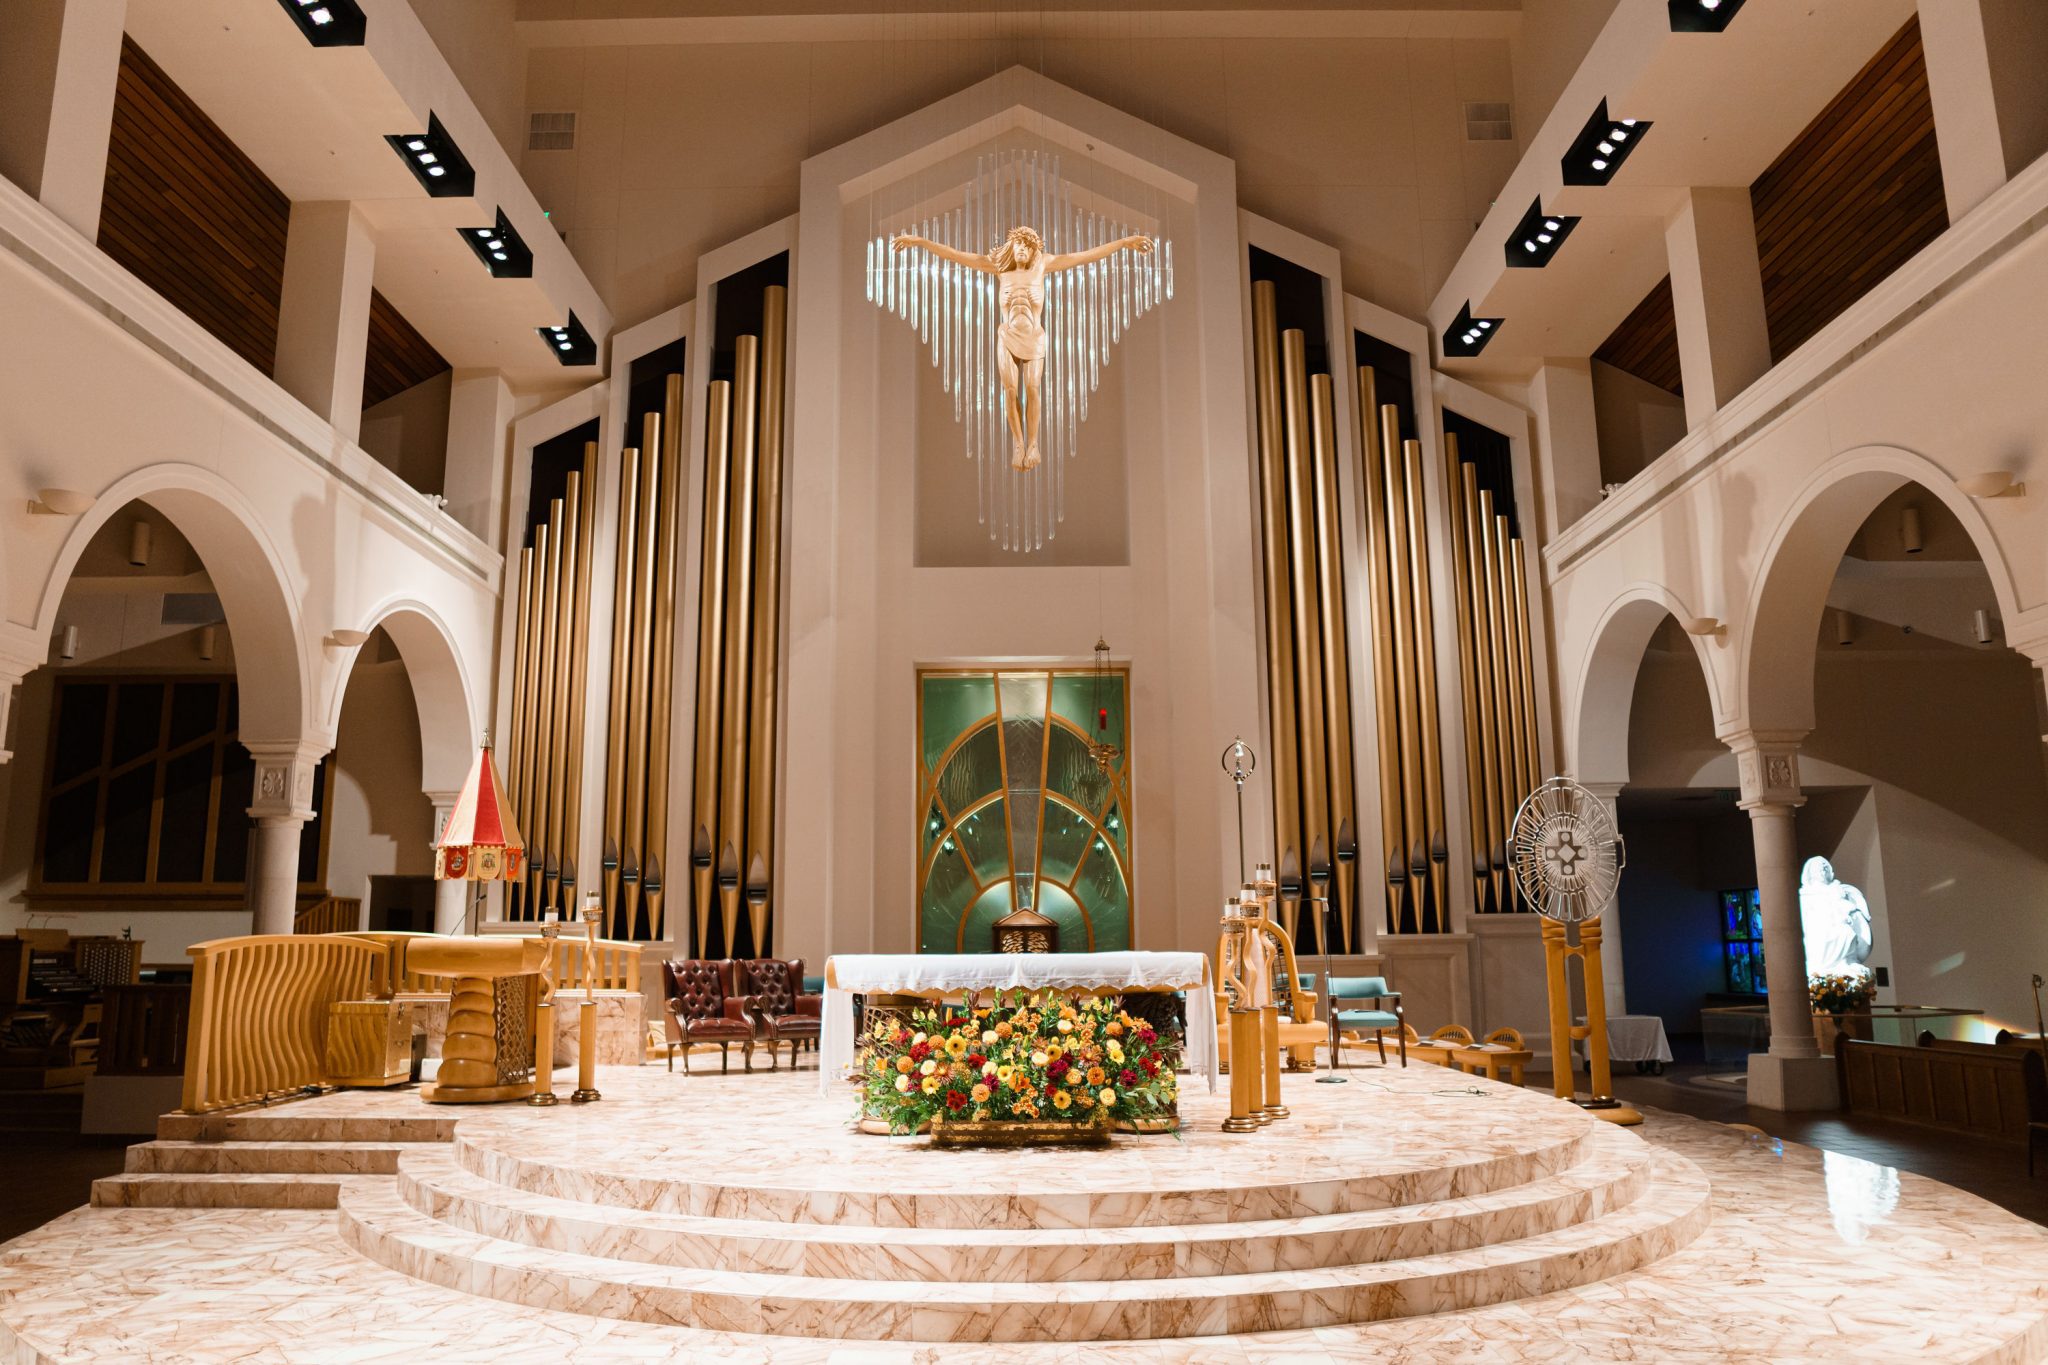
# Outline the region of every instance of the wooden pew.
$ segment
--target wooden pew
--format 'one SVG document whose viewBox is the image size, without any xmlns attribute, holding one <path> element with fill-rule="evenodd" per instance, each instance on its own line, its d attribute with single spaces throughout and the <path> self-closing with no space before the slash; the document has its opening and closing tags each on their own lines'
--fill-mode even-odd
<svg viewBox="0 0 2048 1365">
<path fill-rule="evenodd" d="M 1842 1104 L 1846 1111 L 1965 1134 L 2004 1145 L 2026 1147 L 2031 1175 L 2035 1144 L 2048 1134 L 2048 1069 L 2035 1049 L 1972 1044 L 1907 1046 L 1846 1039 L 1837 1048 L 1836 1059 Z"/>
</svg>

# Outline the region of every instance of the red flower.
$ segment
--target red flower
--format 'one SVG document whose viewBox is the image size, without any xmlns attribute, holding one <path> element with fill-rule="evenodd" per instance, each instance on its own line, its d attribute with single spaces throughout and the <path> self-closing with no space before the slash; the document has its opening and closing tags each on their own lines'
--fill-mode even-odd
<svg viewBox="0 0 2048 1365">
<path fill-rule="evenodd" d="M 1140 1063 L 1148 1077 L 1156 1077 L 1159 1069 L 1159 1064 L 1155 1058 L 1148 1056 L 1140 1059 Z"/>
<path fill-rule="evenodd" d="M 1118 1078 L 1121 1085 L 1129 1087 L 1138 1083 L 1138 1074 L 1131 1069 L 1125 1068 L 1120 1073 Z"/>
<path fill-rule="evenodd" d="M 920 1063 L 933 1051 L 929 1042 L 921 1042 L 914 1045 L 910 1050 L 910 1055 L 913 1062 Z"/>
<path fill-rule="evenodd" d="M 1156 1031 L 1150 1025 L 1141 1025 L 1138 1034 L 1140 1041 L 1147 1044 L 1155 1042 L 1157 1037 Z"/>
<path fill-rule="evenodd" d="M 968 1104 L 968 1095 L 956 1089 L 947 1091 L 945 1098 L 946 1105 L 949 1110 L 957 1112 Z"/>
<path fill-rule="evenodd" d="M 978 1071 L 986 1064 L 987 1059 L 984 1055 L 976 1053 L 968 1056 L 966 1060 L 971 1067 Z"/>
</svg>

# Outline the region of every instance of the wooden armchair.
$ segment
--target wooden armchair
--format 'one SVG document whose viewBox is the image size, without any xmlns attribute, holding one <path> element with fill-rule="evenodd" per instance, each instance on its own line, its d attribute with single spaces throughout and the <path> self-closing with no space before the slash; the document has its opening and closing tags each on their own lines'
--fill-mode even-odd
<svg viewBox="0 0 2048 1365">
<path fill-rule="evenodd" d="M 753 1048 L 760 1031 L 743 995 L 735 989 L 735 964 L 729 960 L 691 960 L 670 960 L 662 964 L 669 1069 L 673 1071 L 676 1048 L 682 1046 L 685 1073 L 689 1075 L 691 1046 L 701 1043 L 717 1043 L 721 1053 L 721 1074 L 729 1073 L 729 1047 L 734 1041 L 743 1043 L 745 1071 L 751 1072 Z"/>
<path fill-rule="evenodd" d="M 814 1048 L 821 1034 L 823 996 L 802 992 L 804 960 L 753 959 L 739 962 L 735 966 L 759 1033 L 768 1043 L 772 1071 L 776 1069 L 779 1043 L 789 1042 L 793 1070 L 798 1052 L 807 1043 Z"/>
</svg>

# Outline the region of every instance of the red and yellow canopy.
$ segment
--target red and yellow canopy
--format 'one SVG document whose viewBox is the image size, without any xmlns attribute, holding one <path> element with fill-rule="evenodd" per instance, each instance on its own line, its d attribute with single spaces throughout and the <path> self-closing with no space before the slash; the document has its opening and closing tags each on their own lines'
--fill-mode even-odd
<svg viewBox="0 0 2048 1365">
<path fill-rule="evenodd" d="M 481 748 L 436 846 L 435 878 L 442 880 L 516 880 L 524 873 L 524 844 L 504 796 L 502 781 L 487 741 Z"/>
</svg>

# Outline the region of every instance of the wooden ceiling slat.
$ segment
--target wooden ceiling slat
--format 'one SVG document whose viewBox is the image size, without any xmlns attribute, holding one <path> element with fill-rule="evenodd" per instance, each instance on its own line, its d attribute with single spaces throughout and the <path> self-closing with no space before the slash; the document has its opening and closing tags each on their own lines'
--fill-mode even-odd
<svg viewBox="0 0 2048 1365">
<path fill-rule="evenodd" d="M 1671 280 L 1667 274 L 1628 315 L 1595 353 L 1593 357 L 1674 394 L 1682 393 Z"/>
</svg>

